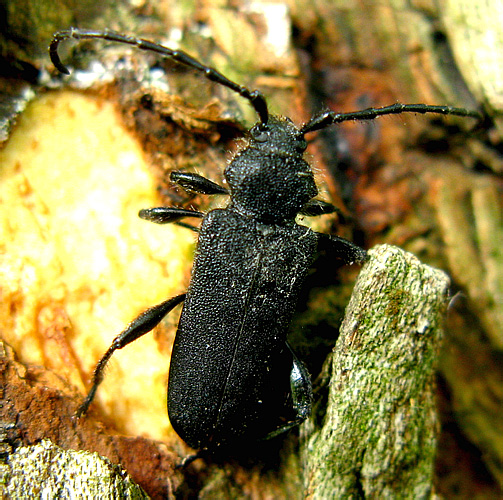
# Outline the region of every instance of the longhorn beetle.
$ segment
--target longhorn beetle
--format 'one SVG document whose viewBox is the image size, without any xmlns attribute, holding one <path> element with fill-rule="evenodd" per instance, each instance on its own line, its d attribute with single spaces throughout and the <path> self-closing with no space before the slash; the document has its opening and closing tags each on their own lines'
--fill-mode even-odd
<svg viewBox="0 0 503 500">
<path fill-rule="evenodd" d="M 59 71 L 70 74 L 58 56 L 58 45 L 65 39 L 101 39 L 133 45 L 142 50 L 155 52 L 199 71 L 208 79 L 229 88 L 249 101 L 260 119 L 249 131 L 246 144 L 227 165 L 224 175 L 228 188 L 224 188 L 195 173 L 171 172 L 171 180 L 187 190 L 208 195 L 230 195 L 230 201 L 226 208 L 213 210 L 206 214 L 194 210 L 166 207 L 146 209 L 139 212 L 140 218 L 161 224 L 175 222 L 187 217 L 202 218 L 190 284 L 186 292 L 148 309 L 136 318 L 115 339 L 95 368 L 91 389 L 77 413 L 80 417 L 87 411 L 103 378 L 104 368 L 112 354 L 153 329 L 174 307 L 184 302 L 171 358 L 168 388 L 168 414 L 174 429 L 187 444 L 206 455 L 254 439 L 266 438 L 280 433 L 300 423 L 310 415 L 312 395 L 310 375 L 286 342 L 287 333 L 301 285 L 318 249 L 322 248 L 332 256 L 347 264 L 364 262 L 367 252 L 351 242 L 336 236 L 317 233 L 295 221 L 297 214 L 316 216 L 336 211 L 333 205 L 316 199 L 317 190 L 311 167 L 303 158 L 307 145 L 304 137 L 308 133 L 347 120 L 369 120 L 384 115 L 408 112 L 449 114 L 480 119 L 479 113 L 459 108 L 418 104 L 398 104 L 348 113 L 321 112 L 299 128 L 288 118 L 270 116 L 265 98 L 261 92 L 238 85 L 213 68 L 204 65 L 184 52 L 111 31 L 71 29 L 54 34 L 50 47 L 50 58 Z"/>
</svg>

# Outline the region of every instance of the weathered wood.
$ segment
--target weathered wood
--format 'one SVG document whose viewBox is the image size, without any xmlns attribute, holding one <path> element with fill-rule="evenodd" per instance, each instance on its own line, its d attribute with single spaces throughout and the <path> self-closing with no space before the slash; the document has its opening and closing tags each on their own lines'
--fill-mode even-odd
<svg viewBox="0 0 503 500">
<path fill-rule="evenodd" d="M 2 482 L 0 486 L 0 494 L 10 498 L 57 498 L 61 499 L 82 498 L 122 499 L 137 500 L 149 498 L 141 488 L 134 483 L 123 469 L 95 453 L 81 451 L 65 450 L 55 445 L 48 440 L 44 440 L 38 444 L 19 448 L 9 456 L 6 464 L 1 466 Z"/>
<path fill-rule="evenodd" d="M 307 498 L 317 499 L 336 498 L 429 498 L 432 494 L 433 471 L 438 423 L 435 401 L 435 377 L 442 335 L 442 322 L 446 307 L 449 280 L 445 273 L 420 263 L 414 256 L 395 247 L 384 245 L 369 251 L 370 259 L 359 275 L 332 357 L 328 406 L 322 429 L 313 431 L 305 446 Z"/>
</svg>

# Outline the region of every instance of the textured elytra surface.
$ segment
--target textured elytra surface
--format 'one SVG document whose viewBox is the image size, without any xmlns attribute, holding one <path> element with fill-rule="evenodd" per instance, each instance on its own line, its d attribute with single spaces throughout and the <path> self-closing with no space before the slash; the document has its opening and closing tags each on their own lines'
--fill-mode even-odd
<svg viewBox="0 0 503 500">
<path fill-rule="evenodd" d="M 180 321 L 171 361 L 168 406 L 171 422 L 183 439 L 196 448 L 227 443 L 236 444 L 240 438 L 264 437 L 278 426 L 285 414 L 292 361 L 292 356 L 286 345 L 288 328 L 302 282 L 313 258 L 317 240 L 315 234 L 308 228 L 296 225 L 284 227 L 261 224 L 229 211 L 217 210 L 210 213 L 202 224 L 193 273 Z"/>
</svg>

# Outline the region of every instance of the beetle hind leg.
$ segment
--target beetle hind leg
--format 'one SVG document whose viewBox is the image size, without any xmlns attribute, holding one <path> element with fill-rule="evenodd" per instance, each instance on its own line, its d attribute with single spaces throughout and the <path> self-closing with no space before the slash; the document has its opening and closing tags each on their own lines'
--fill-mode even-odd
<svg viewBox="0 0 503 500">
<path fill-rule="evenodd" d="M 142 313 L 135 319 L 113 340 L 112 344 L 97 364 L 94 371 L 91 388 L 83 403 L 81 404 L 76 413 L 77 418 L 83 416 L 87 411 L 95 396 L 98 386 L 102 382 L 104 370 L 106 365 L 115 351 L 124 347 L 150 331 L 161 322 L 162 319 L 175 307 L 185 299 L 185 294 L 181 294 L 148 309 Z"/>
<path fill-rule="evenodd" d="M 292 409 L 294 413 L 294 417 L 288 422 L 268 434 L 264 439 L 270 439 L 299 425 L 310 416 L 312 408 L 313 394 L 311 379 L 310 375 L 306 367 L 297 357 L 293 352 L 288 343 L 286 344 L 292 355 L 292 368 L 290 374 L 290 384 Z"/>
<path fill-rule="evenodd" d="M 312 408 L 313 394 L 312 384 L 310 375 L 306 367 L 296 356 L 292 350 L 293 362 L 292 369 L 290 375 L 290 384 L 293 404 L 293 408 L 296 414 L 295 426 L 301 423 L 310 416 Z"/>
</svg>

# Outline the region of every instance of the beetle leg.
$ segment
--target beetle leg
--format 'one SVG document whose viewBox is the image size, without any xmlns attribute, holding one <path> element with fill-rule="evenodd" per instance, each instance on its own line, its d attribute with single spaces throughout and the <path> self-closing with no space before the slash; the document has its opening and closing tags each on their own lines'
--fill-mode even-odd
<svg viewBox="0 0 503 500">
<path fill-rule="evenodd" d="M 191 230 L 197 233 L 199 232 L 198 228 L 183 222 L 179 222 L 179 219 L 186 217 L 194 217 L 203 218 L 205 214 L 199 211 L 189 210 L 181 208 L 169 207 L 157 207 L 153 208 L 139 210 L 139 218 L 160 224 L 164 224 L 173 222 L 177 225 Z"/>
<path fill-rule="evenodd" d="M 209 450 L 201 450 L 197 452 L 197 453 L 186 456 L 181 462 L 174 467 L 178 470 L 182 470 L 186 468 L 193 462 L 198 459 L 202 458 L 203 459 L 207 458 L 209 456 L 208 451 Z"/>
<path fill-rule="evenodd" d="M 289 422 L 279 427 L 267 435 L 264 439 L 270 439 L 299 425 L 310 416 L 312 408 L 313 392 L 310 374 L 305 366 L 297 357 L 292 350 L 288 343 L 286 344 L 292 355 L 292 369 L 290 373 L 290 384 L 293 407 L 295 414 L 295 418 Z"/>
<path fill-rule="evenodd" d="M 212 195 L 219 194 L 229 194 L 227 189 L 200 175 L 195 173 L 172 171 L 170 175 L 170 179 L 172 182 L 177 184 L 187 191 L 193 193 Z"/>
<path fill-rule="evenodd" d="M 205 214 L 198 211 L 172 207 L 154 207 L 156 208 L 143 209 L 139 211 L 139 218 L 160 224 L 164 224 L 174 222 L 186 217 L 190 217 L 203 218 Z"/>
<path fill-rule="evenodd" d="M 320 200 L 316 199 L 312 199 L 305 204 L 300 210 L 299 215 L 307 216 L 311 217 L 323 215 L 327 214 L 336 213 L 340 216 L 342 216 L 342 211 L 330 203 Z"/>
<path fill-rule="evenodd" d="M 312 408 L 313 392 L 311 378 L 306 366 L 299 360 L 293 352 L 288 343 L 287 345 L 291 352 L 293 357 L 293 363 L 290 375 L 290 382 L 293 405 L 296 415 L 295 425 L 299 424 L 310 416 Z"/>
<path fill-rule="evenodd" d="M 161 322 L 161 321 L 171 310 L 185 299 L 185 294 L 181 294 L 148 309 L 142 313 L 136 318 L 113 340 L 112 344 L 97 364 L 94 371 L 92 382 L 92 386 L 87 396 L 76 412 L 76 416 L 80 417 L 86 413 L 96 393 L 98 386 L 102 382 L 104 369 L 107 363 L 115 351 L 122 348 L 150 331 Z"/>
<path fill-rule="evenodd" d="M 318 237 L 318 250 L 326 252 L 334 258 L 342 260 L 345 264 L 362 263 L 367 260 L 367 252 L 363 249 L 350 241 L 335 235 L 329 235 L 321 233 L 316 233 Z"/>
</svg>

